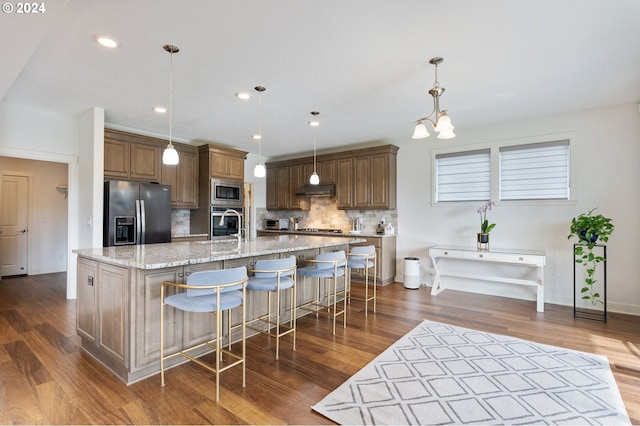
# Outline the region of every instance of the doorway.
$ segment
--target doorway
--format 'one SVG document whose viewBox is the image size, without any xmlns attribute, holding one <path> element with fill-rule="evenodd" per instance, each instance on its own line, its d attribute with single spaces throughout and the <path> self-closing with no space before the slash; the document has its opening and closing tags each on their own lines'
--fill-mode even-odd
<svg viewBox="0 0 640 426">
<path fill-rule="evenodd" d="M 70 212 L 66 188 L 69 177 L 69 165 L 65 163 L 3 156 L 0 155 L 0 221 L 3 230 L 0 248 L 1 275 L 10 276 L 26 274 L 33 275 L 68 271 L 69 253 L 68 224 Z M 22 253 L 20 257 L 13 253 Z"/>
<path fill-rule="evenodd" d="M 16 172 L 5 172 L 0 174 L 0 198 L 1 202 L 0 217 L 0 264 L 1 270 L 0 279 L 3 277 L 28 274 L 28 254 L 29 250 L 28 225 L 31 176 Z"/>
</svg>

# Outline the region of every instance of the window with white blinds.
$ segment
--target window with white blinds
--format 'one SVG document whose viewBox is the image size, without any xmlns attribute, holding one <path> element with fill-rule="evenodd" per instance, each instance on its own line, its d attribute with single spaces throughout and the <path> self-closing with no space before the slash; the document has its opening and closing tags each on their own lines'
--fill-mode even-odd
<svg viewBox="0 0 640 426">
<path fill-rule="evenodd" d="M 558 141 L 505 147 L 499 147 L 500 159 L 500 200 L 566 200 L 570 199 L 569 160 L 569 140 Z"/>
<path fill-rule="evenodd" d="M 435 202 L 490 200 L 491 174 L 490 149 L 481 150 L 442 154 L 436 154 L 435 159 L 436 174 Z"/>
</svg>

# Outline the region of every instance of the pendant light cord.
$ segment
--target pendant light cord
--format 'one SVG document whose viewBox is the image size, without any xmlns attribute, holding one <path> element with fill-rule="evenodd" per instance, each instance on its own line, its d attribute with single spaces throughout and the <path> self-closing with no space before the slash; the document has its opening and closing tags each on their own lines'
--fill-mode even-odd
<svg viewBox="0 0 640 426">
<path fill-rule="evenodd" d="M 173 148 L 172 143 L 172 114 L 173 110 L 172 105 L 173 90 L 172 86 L 173 74 L 173 51 L 170 51 L 170 61 L 169 84 L 169 147 Z"/>
<path fill-rule="evenodd" d="M 262 91 L 260 91 L 259 94 L 259 133 L 258 133 L 260 138 L 258 142 L 259 146 L 259 163 L 261 163 L 261 154 L 262 134 Z"/>
</svg>

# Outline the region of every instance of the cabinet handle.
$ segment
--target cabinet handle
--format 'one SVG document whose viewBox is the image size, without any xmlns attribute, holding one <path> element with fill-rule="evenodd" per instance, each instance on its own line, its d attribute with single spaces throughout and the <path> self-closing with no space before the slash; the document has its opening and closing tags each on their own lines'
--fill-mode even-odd
<svg viewBox="0 0 640 426">
<path fill-rule="evenodd" d="M 483 255 L 481 254 L 480 253 L 479 258 L 483 258 Z"/>
<path fill-rule="evenodd" d="M 178 273 L 178 277 L 184 277 L 184 273 Z"/>
<path fill-rule="evenodd" d="M 448 255 L 448 252 L 446 251 L 445 250 L 444 255 Z"/>
<path fill-rule="evenodd" d="M 523 261 L 523 257 L 519 257 L 519 260 L 522 261 Z"/>
</svg>

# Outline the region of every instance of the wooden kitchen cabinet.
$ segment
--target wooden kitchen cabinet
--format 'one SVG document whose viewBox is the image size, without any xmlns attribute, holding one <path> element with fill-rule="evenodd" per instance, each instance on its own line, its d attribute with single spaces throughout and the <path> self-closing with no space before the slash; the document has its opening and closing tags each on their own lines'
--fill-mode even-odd
<svg viewBox="0 0 640 426">
<path fill-rule="evenodd" d="M 339 209 L 378 210 L 396 209 L 397 201 L 397 155 L 398 147 L 391 145 L 352 150 L 318 156 L 316 167 L 321 184 L 336 184 L 336 197 Z M 297 159 L 280 161 L 267 163 L 267 210 L 287 210 L 308 209 L 304 202 L 305 198 L 294 196 L 299 183 L 306 183 L 313 170 L 313 157 L 305 157 Z M 280 177 L 286 173 L 284 169 L 288 169 L 288 183 Z M 288 198 L 285 193 L 289 193 Z"/>
<path fill-rule="evenodd" d="M 128 315 L 129 273 L 128 269 L 80 258 L 78 262 L 77 289 L 77 329 L 84 342 L 89 343 L 90 349 L 103 355 L 115 365 L 128 365 L 128 335 L 126 324 Z"/>
<path fill-rule="evenodd" d="M 77 264 L 77 307 L 76 324 L 78 335 L 94 344 L 96 343 L 97 315 L 97 296 L 95 284 L 96 277 L 98 276 L 97 267 L 97 263 L 79 257 Z"/>
<path fill-rule="evenodd" d="M 212 177 L 240 180 L 244 180 L 244 163 L 247 152 L 237 150 L 229 148 L 217 147 L 210 145 L 204 145 L 208 148 L 209 156 L 209 176 Z"/>
<path fill-rule="evenodd" d="M 306 177 L 305 172 L 308 168 L 308 164 L 295 164 L 288 167 L 289 171 L 289 178 L 288 191 L 289 193 L 288 208 L 292 210 L 298 210 L 303 208 L 303 197 L 297 196 L 296 192 L 299 188 L 307 183 L 310 175 Z"/>
<path fill-rule="evenodd" d="M 337 174 L 336 183 L 336 197 L 338 205 L 338 208 L 345 208 L 352 207 L 354 203 L 353 201 L 354 189 L 353 190 L 354 182 L 354 158 L 344 158 L 336 160 L 336 170 Z"/>
<path fill-rule="evenodd" d="M 105 177 L 121 178 L 125 179 L 129 178 L 130 162 L 130 143 L 125 141 L 115 139 L 107 136 L 110 132 L 105 128 L 104 145 L 104 173 Z"/>
<path fill-rule="evenodd" d="M 104 174 L 106 178 L 128 179 L 152 182 L 160 182 L 161 172 L 161 159 L 163 147 L 167 143 L 154 138 L 109 129 L 105 129 L 104 138 Z"/>
<path fill-rule="evenodd" d="M 327 184 L 336 183 L 336 160 L 332 159 L 328 160 L 317 161 L 317 172 L 319 176 L 320 180 L 320 184 Z"/>
<path fill-rule="evenodd" d="M 198 208 L 198 155 L 196 146 L 174 143 L 180 159 L 178 166 L 162 165 L 162 154 L 169 141 L 105 128 L 104 139 L 104 178 L 139 180 L 137 181 L 156 182 L 172 186 L 172 207 L 185 208 Z"/>
<path fill-rule="evenodd" d="M 198 154 L 197 147 L 174 144 L 179 156 L 179 165 L 162 165 L 161 183 L 172 186 L 172 199 L 171 206 L 177 208 L 189 208 L 193 209 L 198 207 Z"/>
<path fill-rule="evenodd" d="M 267 172 L 266 181 L 267 193 L 266 206 L 268 210 L 297 210 L 308 209 L 304 202 L 304 197 L 300 197 L 295 194 L 298 188 L 306 184 L 308 180 L 307 172 L 311 175 L 313 168 L 309 168 L 309 164 L 295 164 L 290 166 L 286 165 L 278 167 L 270 167 Z"/>
<path fill-rule="evenodd" d="M 378 285 L 385 285 L 394 282 L 396 270 L 396 236 L 383 236 L 379 237 L 367 237 L 366 242 L 351 244 L 351 246 L 364 246 L 371 245 L 375 246 L 377 262 L 376 269 L 376 277 Z M 361 281 L 365 280 L 364 270 L 356 269 L 352 269 L 351 274 L 352 280 Z M 369 278 L 371 281 L 371 274 Z"/>
</svg>

